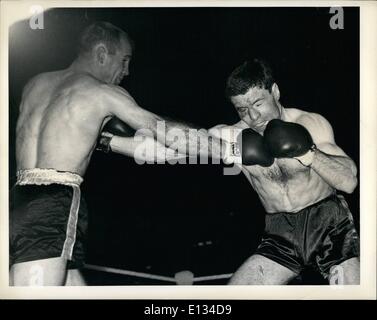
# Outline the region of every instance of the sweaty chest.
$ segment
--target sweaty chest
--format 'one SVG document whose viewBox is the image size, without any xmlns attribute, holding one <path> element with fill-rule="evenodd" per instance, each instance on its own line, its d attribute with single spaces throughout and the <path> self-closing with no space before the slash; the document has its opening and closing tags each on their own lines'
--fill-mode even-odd
<svg viewBox="0 0 377 320">
<path fill-rule="evenodd" d="M 273 165 L 269 167 L 253 166 L 249 166 L 245 167 L 248 172 L 255 178 L 259 180 L 272 182 L 284 185 L 291 181 L 295 179 L 302 174 L 309 172 L 309 169 L 304 166 L 295 159 L 287 159 L 276 159 Z"/>
</svg>

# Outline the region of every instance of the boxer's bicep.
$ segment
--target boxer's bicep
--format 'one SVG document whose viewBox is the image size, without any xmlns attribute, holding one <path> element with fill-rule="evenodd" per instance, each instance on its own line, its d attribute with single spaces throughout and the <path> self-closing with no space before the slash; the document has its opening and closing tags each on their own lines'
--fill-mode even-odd
<svg viewBox="0 0 377 320">
<path fill-rule="evenodd" d="M 162 120 L 160 117 L 153 113 L 140 107 L 128 92 L 120 87 L 112 85 L 101 85 L 101 104 L 104 109 L 105 107 L 105 113 L 115 116 L 136 130 L 143 128 L 150 129 L 154 132 L 156 131 L 157 121 Z"/>
</svg>

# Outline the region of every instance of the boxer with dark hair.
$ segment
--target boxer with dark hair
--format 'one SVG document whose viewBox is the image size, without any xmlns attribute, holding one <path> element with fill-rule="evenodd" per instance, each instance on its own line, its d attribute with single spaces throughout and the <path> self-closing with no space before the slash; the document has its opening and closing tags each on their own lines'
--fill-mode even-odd
<svg viewBox="0 0 377 320">
<path fill-rule="evenodd" d="M 212 132 L 223 133 L 232 130 L 252 130 L 258 141 L 258 149 L 263 155 L 263 159 L 250 164 L 238 164 L 257 193 L 266 211 L 265 232 L 260 244 L 256 251 L 234 274 L 229 283 L 230 285 L 246 284 L 286 284 L 297 276 L 307 267 L 315 267 L 330 283 L 347 284 L 359 284 L 359 239 L 353 221 L 352 215 L 344 198 L 339 192 L 352 193 L 357 185 L 357 169 L 353 160 L 336 144 L 331 124 L 321 115 L 293 108 L 286 108 L 281 105 L 279 88 L 267 63 L 257 59 L 244 63 L 233 71 L 227 80 L 226 93 L 242 120 L 233 126 L 221 125 L 212 128 Z"/>
</svg>

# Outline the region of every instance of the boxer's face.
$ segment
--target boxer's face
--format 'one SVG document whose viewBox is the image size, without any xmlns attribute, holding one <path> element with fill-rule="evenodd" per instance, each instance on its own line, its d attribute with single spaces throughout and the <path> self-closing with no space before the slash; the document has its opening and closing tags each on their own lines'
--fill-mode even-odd
<svg viewBox="0 0 377 320">
<path fill-rule="evenodd" d="M 280 118 L 279 97 L 280 97 L 279 90 L 276 84 L 274 84 L 270 92 L 266 89 L 258 87 L 252 87 L 244 94 L 231 97 L 231 102 L 235 107 L 241 119 L 249 125 L 254 130 L 261 133 L 263 132 L 268 122 L 273 119 Z"/>
<path fill-rule="evenodd" d="M 129 64 L 131 60 L 132 56 L 132 49 L 131 44 L 127 40 L 123 38 L 119 47 L 115 54 L 111 55 L 108 55 L 109 59 L 108 58 L 108 63 L 105 69 L 107 74 L 107 82 L 112 84 L 119 85 L 123 78 L 129 74 Z"/>
</svg>

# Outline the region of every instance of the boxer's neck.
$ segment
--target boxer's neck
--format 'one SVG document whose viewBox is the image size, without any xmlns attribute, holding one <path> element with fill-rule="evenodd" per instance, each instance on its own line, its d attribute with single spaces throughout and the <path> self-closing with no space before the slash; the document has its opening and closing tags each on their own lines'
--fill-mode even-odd
<svg viewBox="0 0 377 320">
<path fill-rule="evenodd" d="M 90 60 L 80 57 L 77 58 L 77 59 L 72 62 L 68 69 L 69 70 L 76 73 L 86 73 L 91 75 L 97 79 L 104 81 L 102 78 L 101 74 L 102 74 L 98 67 Z"/>
</svg>

